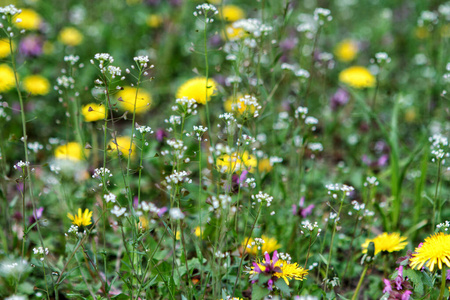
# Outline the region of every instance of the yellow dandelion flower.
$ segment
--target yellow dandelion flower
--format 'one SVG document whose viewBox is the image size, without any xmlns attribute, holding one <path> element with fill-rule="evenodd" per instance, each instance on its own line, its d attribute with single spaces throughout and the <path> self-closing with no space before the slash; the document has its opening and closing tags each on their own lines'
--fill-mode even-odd
<svg viewBox="0 0 450 300">
<path fill-rule="evenodd" d="M 58 38 L 59 41 L 65 45 L 70 46 L 76 46 L 80 44 L 83 40 L 83 36 L 81 32 L 75 28 L 73 27 L 64 27 L 60 32 Z"/>
<path fill-rule="evenodd" d="M 135 109 L 136 114 L 140 114 L 145 112 L 149 110 L 152 102 L 152 98 L 150 94 L 143 89 L 139 89 L 138 93 L 136 94 L 138 88 L 134 87 L 126 86 L 120 91 L 115 95 L 119 100 L 119 106 L 124 110 L 128 111 L 132 113 Z"/>
<path fill-rule="evenodd" d="M 269 158 L 266 158 L 259 160 L 258 165 L 258 169 L 260 173 L 267 173 L 271 171 L 273 167 L 271 163 Z"/>
<path fill-rule="evenodd" d="M 336 57 L 339 61 L 345 62 L 349 62 L 355 59 L 355 58 L 358 53 L 358 46 L 356 42 L 352 40 L 348 39 L 346 39 L 337 44 L 336 49 L 335 47 L 334 53 Z"/>
<path fill-rule="evenodd" d="M 240 28 L 235 28 L 231 25 L 227 25 L 225 28 L 225 35 L 222 31 L 222 37 L 223 39 L 227 39 L 231 41 L 234 41 L 242 39 L 247 36 L 247 35 L 244 29 Z"/>
<path fill-rule="evenodd" d="M 2 38 L 4 39 L 0 39 L 0 59 L 2 59 L 8 57 L 10 54 L 10 44 L 8 39 Z M 12 46 L 14 52 L 15 49 L 15 44 L 13 41 Z"/>
<path fill-rule="evenodd" d="M 211 96 L 213 96 L 216 92 L 216 82 L 212 79 L 208 79 L 208 83 L 206 80 L 206 77 L 197 77 L 189 80 L 179 87 L 176 94 L 176 98 L 180 98 L 186 97 L 189 99 L 194 99 L 197 103 L 202 104 L 206 104 L 206 101 L 210 101 Z"/>
<path fill-rule="evenodd" d="M 390 252 L 399 251 L 405 248 L 408 243 L 406 240 L 406 237 L 401 237 L 399 233 L 387 233 L 385 232 L 373 239 L 367 239 L 361 246 L 363 249 L 362 253 L 367 253 L 367 249 L 370 242 L 373 242 L 375 246 L 375 256 L 380 252 L 385 251 Z"/>
<path fill-rule="evenodd" d="M 131 138 L 128 136 L 122 136 L 120 137 L 116 137 L 116 144 L 113 139 L 109 142 L 109 146 L 114 154 L 116 154 L 118 149 L 120 152 L 120 154 L 127 158 L 131 150 L 131 158 L 134 158 L 136 154 L 136 145 L 133 143 L 131 143 Z"/>
<path fill-rule="evenodd" d="M 83 148 L 79 143 L 75 142 L 70 142 L 66 144 L 59 146 L 55 149 L 54 156 L 58 159 L 62 159 L 74 161 L 79 161 L 83 159 Z M 87 156 L 89 152 L 88 150 L 84 149 L 84 154 Z"/>
<path fill-rule="evenodd" d="M 202 231 L 204 232 L 205 231 L 201 229 L 200 226 L 197 226 L 195 229 L 195 234 L 198 238 L 199 236 L 200 238 Z"/>
<path fill-rule="evenodd" d="M 231 172 L 232 173 L 240 173 L 244 170 L 248 170 L 251 174 L 254 172 L 257 165 L 257 158 L 246 151 L 241 155 L 236 152 L 230 155 L 228 154 L 224 154 L 218 157 L 216 161 L 216 166 L 220 172 L 225 173 Z"/>
<path fill-rule="evenodd" d="M 32 95 L 45 95 L 49 93 L 50 89 L 50 83 L 45 77 L 38 75 L 31 75 L 26 77 L 25 77 L 23 81 L 23 86 L 26 92 L 31 94 Z"/>
<path fill-rule="evenodd" d="M 139 221 L 138 228 L 144 231 L 149 229 L 149 222 L 147 218 L 141 215 L 140 217 L 139 215 Z"/>
<path fill-rule="evenodd" d="M 242 243 L 242 247 L 245 247 L 248 244 L 247 249 L 244 250 L 251 255 L 255 255 L 267 253 L 271 253 L 277 250 L 281 247 L 275 238 L 272 238 L 262 234 L 261 239 L 265 242 L 260 245 L 260 249 L 258 249 L 258 245 L 255 244 L 255 240 L 252 238 L 249 239 L 247 244 L 247 239 L 246 237 Z"/>
<path fill-rule="evenodd" d="M 235 5 L 224 5 L 220 12 L 220 15 L 225 21 L 230 22 L 234 22 L 239 20 L 245 18 L 245 14 L 244 10 L 239 7 Z"/>
<path fill-rule="evenodd" d="M 450 235 L 441 232 L 428 237 L 427 237 L 421 246 L 417 247 L 410 260 L 410 264 L 411 268 L 417 269 L 421 269 L 424 265 L 432 271 L 433 271 L 436 264 L 439 269 L 442 269 L 444 264 L 450 267 Z"/>
<path fill-rule="evenodd" d="M 230 96 L 224 103 L 224 107 L 225 111 L 230 113 L 235 112 L 240 115 L 247 113 L 253 114 L 257 108 L 253 104 L 247 105 L 246 106 L 244 97 L 249 95 L 236 94 L 236 99 L 232 96 Z"/>
<path fill-rule="evenodd" d="M 22 12 L 14 17 L 14 24 L 19 28 L 27 30 L 35 30 L 39 29 L 41 22 L 42 24 L 42 19 L 40 15 L 38 13 L 31 9 L 22 9 Z M 18 19 L 22 20 L 18 23 L 15 21 Z"/>
<path fill-rule="evenodd" d="M 155 14 L 149 14 L 146 19 L 146 23 L 149 27 L 153 28 L 157 28 L 158 27 L 162 24 L 163 20 L 162 16 Z"/>
<path fill-rule="evenodd" d="M 78 210 L 78 214 L 74 215 L 70 213 L 67 214 L 67 216 L 72 222 L 72 224 L 79 226 L 87 226 L 91 224 L 92 224 L 91 219 L 93 212 L 88 209 L 84 209 L 86 210 L 82 213 L 82 211 L 80 207 Z"/>
<path fill-rule="evenodd" d="M 288 286 L 289 284 L 289 280 L 293 280 L 292 279 L 301 281 L 305 278 L 308 273 L 309 272 L 302 267 L 299 267 L 297 263 L 290 263 L 286 261 L 280 260 L 274 265 L 277 266 L 277 263 L 281 269 L 281 273 L 277 272 L 274 275 L 279 278 L 283 279 Z"/>
<path fill-rule="evenodd" d="M 354 88 L 361 89 L 370 87 L 374 87 L 376 83 L 376 78 L 371 74 L 367 68 L 360 66 L 352 66 L 340 72 L 339 77 L 339 81 L 340 81 Z"/>
<path fill-rule="evenodd" d="M 83 106 L 81 112 L 86 122 L 92 122 L 100 120 L 104 120 L 107 116 L 107 110 L 106 110 L 104 105 L 100 104 L 92 103 L 86 104 L 88 105 Z"/>
<path fill-rule="evenodd" d="M 10 90 L 15 86 L 15 82 L 14 71 L 6 64 L 1 64 L 0 67 L 0 93 L 2 93 L 6 92 Z"/>
</svg>

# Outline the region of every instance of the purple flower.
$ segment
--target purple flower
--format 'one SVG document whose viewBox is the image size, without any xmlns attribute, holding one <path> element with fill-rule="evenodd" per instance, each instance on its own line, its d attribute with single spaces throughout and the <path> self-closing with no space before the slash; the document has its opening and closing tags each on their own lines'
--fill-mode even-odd
<svg viewBox="0 0 450 300">
<path fill-rule="evenodd" d="M 446 276 L 446 280 L 450 280 L 450 269 L 448 270 L 447 271 Z"/>
<path fill-rule="evenodd" d="M 31 225 L 33 224 L 42 217 L 44 209 L 43 207 L 38 207 L 40 208 L 36 209 L 32 216 L 29 217 L 29 225 Z"/>
<path fill-rule="evenodd" d="M 168 211 L 168 208 L 167 207 L 163 207 L 159 209 L 158 214 L 157 212 L 158 217 L 162 217 L 160 216 L 164 215 L 164 213 Z"/>
<path fill-rule="evenodd" d="M 29 35 L 22 39 L 19 45 L 19 52 L 24 55 L 27 56 L 38 56 L 42 54 L 42 48 L 43 44 L 41 38 L 35 35 Z"/>
<path fill-rule="evenodd" d="M 383 281 L 385 285 L 384 290 L 383 288 L 383 293 L 390 293 L 392 290 L 392 288 L 389 280 L 387 279 L 383 279 Z"/>
<path fill-rule="evenodd" d="M 401 300 L 409 300 L 410 298 L 410 294 L 411 296 L 412 292 L 408 290 L 408 291 L 405 292 L 402 296 Z"/>
<path fill-rule="evenodd" d="M 330 105 L 332 110 L 336 110 L 338 108 L 345 105 L 349 100 L 350 96 L 348 92 L 344 89 L 343 88 L 339 88 L 336 92 L 330 99 Z"/>
<path fill-rule="evenodd" d="M 158 142 L 163 142 L 165 136 L 166 138 L 167 134 L 165 131 L 165 130 L 160 128 L 161 129 L 157 129 L 155 135 Z"/>
<path fill-rule="evenodd" d="M 297 215 L 303 217 L 301 218 L 305 218 L 309 215 L 312 214 L 312 210 L 313 210 L 315 206 L 312 204 L 305 208 L 304 209 L 304 205 L 305 197 L 302 197 L 299 202 L 299 204 L 298 208 L 296 204 L 292 205 L 292 211 L 294 215 Z"/>
</svg>

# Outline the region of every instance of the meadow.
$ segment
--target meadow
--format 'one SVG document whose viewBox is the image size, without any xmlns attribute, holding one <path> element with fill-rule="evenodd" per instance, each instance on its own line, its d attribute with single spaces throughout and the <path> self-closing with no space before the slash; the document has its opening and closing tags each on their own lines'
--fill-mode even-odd
<svg viewBox="0 0 450 300">
<path fill-rule="evenodd" d="M 450 172 L 448 139 L 450 132 L 450 2 L 442 0 L 303 0 L 208 0 L 98 0 L 0 0 L 0 298 L 12 300 L 33 299 L 199 299 L 228 300 L 293 299 L 298 300 L 349 299 L 450 299 Z"/>
</svg>

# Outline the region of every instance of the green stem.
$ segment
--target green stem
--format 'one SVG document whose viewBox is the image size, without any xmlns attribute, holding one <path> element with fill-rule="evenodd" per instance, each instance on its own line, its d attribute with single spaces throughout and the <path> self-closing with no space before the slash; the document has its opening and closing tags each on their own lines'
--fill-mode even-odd
<svg viewBox="0 0 450 300">
<path fill-rule="evenodd" d="M 339 217 L 343 206 L 345 195 L 345 193 L 341 201 L 338 213 L 334 222 L 333 230 L 332 235 L 330 246 L 329 253 L 326 270 L 325 279 L 328 279 L 329 265 L 330 267 L 332 252 L 334 239 L 335 237 L 336 229 Z"/>
<path fill-rule="evenodd" d="M 361 276 L 356 289 L 352 298 L 352 300 L 354 300 L 358 299 L 359 292 L 365 277 L 367 271 L 369 266 L 370 265 L 366 264 L 362 274 L 361 275 Z"/>
<path fill-rule="evenodd" d="M 441 206 L 440 200 L 438 200 L 439 187 L 441 178 L 441 161 L 442 160 L 438 159 L 438 169 L 437 180 L 435 190 L 433 205 L 433 209 L 432 228 L 433 232 L 435 229 L 436 221 L 439 222 L 440 222 Z M 438 210 L 438 214 L 436 217 L 436 205 Z"/>
<path fill-rule="evenodd" d="M 444 296 L 446 285 L 446 274 L 447 269 L 445 265 L 443 264 L 442 272 L 441 277 L 441 281 L 440 292 L 438 298 L 438 300 L 442 300 Z"/>
</svg>

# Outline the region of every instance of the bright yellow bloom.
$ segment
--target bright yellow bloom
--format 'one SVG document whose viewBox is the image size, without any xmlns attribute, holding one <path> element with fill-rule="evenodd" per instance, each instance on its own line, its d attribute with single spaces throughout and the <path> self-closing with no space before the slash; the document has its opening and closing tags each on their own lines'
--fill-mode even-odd
<svg viewBox="0 0 450 300">
<path fill-rule="evenodd" d="M 15 86 L 15 82 L 14 73 L 12 69 L 6 64 L 1 64 L 0 67 L 0 93 L 2 93 L 6 92 L 10 90 Z"/>
<path fill-rule="evenodd" d="M 233 41 L 239 40 L 243 38 L 247 35 L 244 29 L 240 28 L 235 28 L 231 25 L 227 25 L 225 28 L 225 30 L 226 38 L 222 31 L 222 38 L 225 39 L 227 38 L 228 40 Z"/>
<path fill-rule="evenodd" d="M 54 154 L 56 159 L 62 159 L 74 161 L 79 161 L 83 159 L 83 148 L 79 143 L 75 142 L 70 142 L 66 144 L 61 146 L 58 146 L 55 150 Z M 89 152 L 86 150 L 84 150 L 85 155 L 87 156 Z"/>
<path fill-rule="evenodd" d="M 279 267 L 281 270 L 281 272 L 273 272 L 273 276 L 283 279 L 288 286 L 289 284 L 289 280 L 301 280 L 305 279 L 305 278 L 308 273 L 309 272 L 302 267 L 299 267 L 297 263 L 290 263 L 284 260 L 278 259 L 273 266 L 275 268 Z M 263 274 L 266 268 L 263 261 L 257 264 Z M 250 274 L 254 274 L 259 272 L 254 271 L 254 265 L 251 269 Z M 272 264 L 272 259 L 271 262 Z"/>
<path fill-rule="evenodd" d="M 216 82 L 212 79 L 209 78 L 207 83 L 206 81 L 206 77 L 197 77 L 191 79 L 187 81 L 182 85 L 179 88 L 176 94 L 176 98 L 179 99 L 186 97 L 189 99 L 194 99 L 197 103 L 202 104 L 206 104 L 206 101 L 210 101 L 210 97 L 216 93 Z"/>
<path fill-rule="evenodd" d="M 251 104 L 247 106 L 245 103 L 244 97 L 241 93 L 236 95 L 236 101 L 233 96 L 230 96 L 224 103 L 224 107 L 225 111 L 230 113 L 235 112 L 240 115 L 241 115 L 248 112 L 249 113 L 253 114 L 255 112 L 256 108 L 255 106 Z"/>
<path fill-rule="evenodd" d="M 58 38 L 59 41 L 64 44 L 68 46 L 76 46 L 80 44 L 83 40 L 83 36 L 81 32 L 75 28 L 73 27 L 64 27 L 60 32 Z"/>
<path fill-rule="evenodd" d="M 136 154 L 136 145 L 133 143 L 131 143 L 131 138 L 128 136 L 123 136 L 119 137 L 116 137 L 116 142 L 115 144 L 114 139 L 110 141 L 108 145 L 111 149 L 115 155 L 117 152 L 118 149 L 122 155 L 127 158 L 131 150 L 131 158 L 134 158 Z"/>
<path fill-rule="evenodd" d="M 31 94 L 32 95 L 45 95 L 49 93 L 50 89 L 50 83 L 45 77 L 38 75 L 31 75 L 26 77 L 25 77 L 23 81 L 23 85 L 26 92 Z"/>
<path fill-rule="evenodd" d="M 0 40 L 0 59 L 2 59 L 8 57 L 10 54 L 10 47 L 9 40 L 5 38 L 1 39 Z M 13 41 L 12 46 L 14 52 L 15 49 L 15 44 Z"/>
<path fill-rule="evenodd" d="M 230 22 L 234 22 L 239 20 L 245 18 L 245 14 L 244 10 L 239 7 L 235 5 L 224 5 L 220 13 L 220 15 L 225 21 Z"/>
<path fill-rule="evenodd" d="M 361 89 L 369 87 L 374 87 L 376 83 L 376 78 L 371 74 L 367 68 L 360 66 L 352 66 L 340 72 L 339 77 L 339 81 L 340 81 L 354 88 Z"/>
<path fill-rule="evenodd" d="M 143 89 L 139 89 L 139 90 L 136 96 L 137 88 L 135 87 L 126 86 L 120 91 L 115 95 L 119 99 L 119 106 L 124 110 L 128 111 L 132 114 L 136 106 L 136 114 L 140 114 L 145 112 L 149 110 L 151 106 L 152 100 L 151 95 Z"/>
<path fill-rule="evenodd" d="M 450 235 L 440 232 L 426 238 L 422 246 L 417 247 L 410 260 L 410 264 L 411 268 L 419 269 L 420 270 L 424 265 L 432 271 L 436 265 L 441 270 L 443 266 L 443 262 L 448 267 L 450 267 Z"/>
<path fill-rule="evenodd" d="M 201 230 L 200 226 L 197 226 L 195 229 L 195 234 L 198 238 L 199 236 L 200 238 L 202 231 L 205 232 L 203 231 L 205 230 Z"/>
<path fill-rule="evenodd" d="M 267 253 L 265 252 L 271 253 L 277 250 L 282 246 L 278 244 L 277 239 L 268 237 L 265 235 L 260 236 L 262 237 L 260 238 L 264 240 L 264 243 L 259 247 L 262 249 L 258 249 L 258 247 L 255 243 L 255 240 L 252 238 L 249 239 L 247 245 L 247 238 L 244 239 L 241 245 L 244 247 L 248 245 L 246 249 L 243 249 L 249 254 L 257 256 L 257 255 Z"/>
<path fill-rule="evenodd" d="M 31 9 L 22 9 L 22 12 L 14 17 L 14 24 L 19 28 L 27 30 L 35 30 L 39 29 L 41 22 L 42 24 L 42 19 L 40 15 L 38 13 Z M 21 22 L 17 23 L 16 22 L 17 19 L 21 19 Z"/>
<path fill-rule="evenodd" d="M 104 120 L 107 116 L 107 110 L 106 110 L 104 105 L 101 104 L 99 105 L 95 103 L 90 103 L 84 106 L 83 106 L 81 111 L 85 121 L 88 122 L 92 122 L 100 120 Z"/>
<path fill-rule="evenodd" d="M 346 39 L 337 44 L 336 49 L 335 47 L 334 53 L 336 57 L 339 61 L 345 62 L 349 62 L 355 59 L 355 58 L 358 53 L 358 46 L 356 42 L 352 40 L 348 39 Z"/>
<path fill-rule="evenodd" d="M 258 165 L 258 169 L 260 173 L 267 173 L 271 171 L 273 167 L 271 163 L 269 158 L 266 158 L 259 160 Z"/>
<path fill-rule="evenodd" d="M 370 242 L 373 242 L 375 246 L 375 256 L 380 252 L 385 251 L 390 252 L 399 251 L 405 248 L 408 243 L 406 240 L 406 237 L 401 237 L 399 233 L 387 233 L 385 232 L 373 239 L 367 239 L 361 246 L 363 249 L 362 253 L 367 253 L 367 249 Z"/>
<path fill-rule="evenodd" d="M 230 155 L 228 154 L 224 154 L 218 157 L 216 161 L 216 166 L 220 172 L 225 173 L 231 172 L 232 173 L 240 173 L 244 170 L 248 170 L 251 173 L 253 173 L 257 164 L 257 159 L 246 151 L 241 155 L 236 152 Z"/>
<path fill-rule="evenodd" d="M 79 226 L 87 226 L 91 224 L 92 224 L 91 219 L 93 212 L 86 208 L 83 214 L 81 208 L 78 209 L 78 214 L 74 215 L 70 213 L 67 214 L 67 216 L 71 221 L 72 219 L 72 224 Z"/>
<path fill-rule="evenodd" d="M 147 218 L 141 215 L 140 217 L 139 215 L 139 220 L 140 220 L 138 224 L 138 228 L 143 230 L 144 231 L 149 229 L 149 222 Z"/>
<path fill-rule="evenodd" d="M 159 15 L 155 14 L 151 14 L 147 16 L 146 23 L 149 27 L 153 28 L 157 28 L 158 27 L 162 24 L 163 20 L 163 18 Z"/>
</svg>

